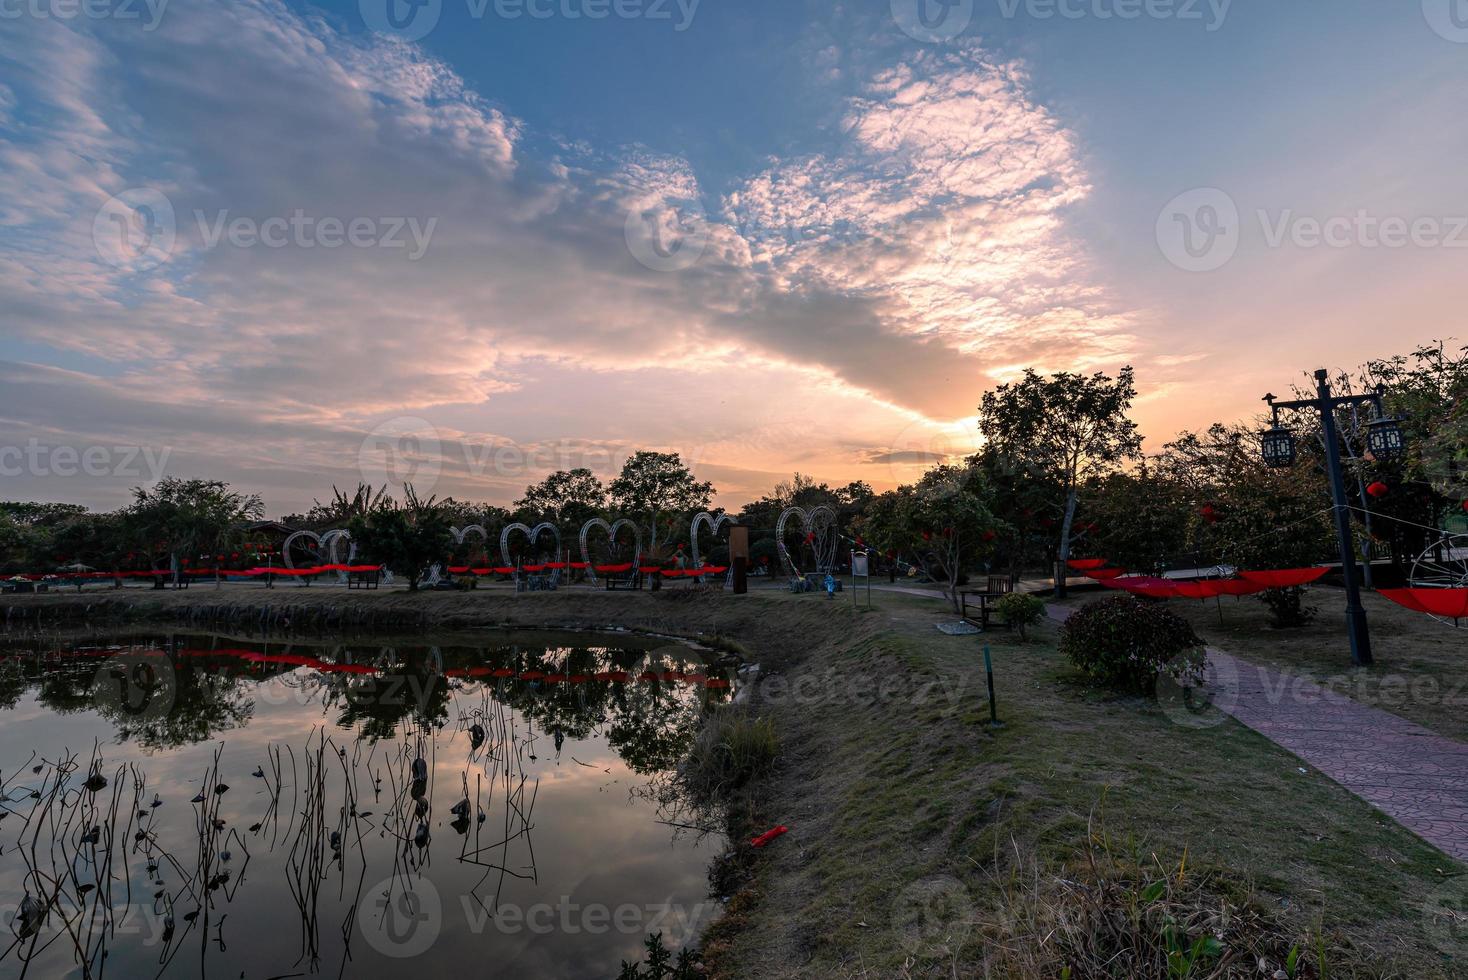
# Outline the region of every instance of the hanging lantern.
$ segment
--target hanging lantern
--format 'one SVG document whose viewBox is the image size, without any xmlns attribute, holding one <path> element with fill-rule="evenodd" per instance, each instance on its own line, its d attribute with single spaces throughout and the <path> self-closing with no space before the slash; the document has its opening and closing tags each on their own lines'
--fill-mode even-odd
<svg viewBox="0 0 1468 980">
<path fill-rule="evenodd" d="M 1369 423 L 1366 436 L 1368 452 L 1373 459 L 1380 461 L 1392 461 L 1400 459 L 1405 453 L 1405 444 L 1401 430 L 1395 418 L 1383 417 Z"/>
<path fill-rule="evenodd" d="M 1389 488 L 1387 484 L 1381 481 L 1372 482 L 1366 489 L 1366 491 L 1371 497 L 1379 499 L 1386 496 L 1389 492 Z"/>
<path fill-rule="evenodd" d="M 1213 524 L 1217 522 L 1218 518 L 1216 508 L 1211 504 L 1206 504 L 1199 509 L 1198 513 L 1206 523 Z"/>
<path fill-rule="evenodd" d="M 1276 425 L 1261 436 L 1261 454 L 1266 465 L 1273 467 L 1285 467 L 1292 466 L 1296 459 L 1295 441 L 1291 432 Z"/>
<path fill-rule="evenodd" d="M 997 533 L 991 529 L 985 531 L 983 534 L 983 540 L 986 542 L 991 542 L 997 538 Z"/>
</svg>

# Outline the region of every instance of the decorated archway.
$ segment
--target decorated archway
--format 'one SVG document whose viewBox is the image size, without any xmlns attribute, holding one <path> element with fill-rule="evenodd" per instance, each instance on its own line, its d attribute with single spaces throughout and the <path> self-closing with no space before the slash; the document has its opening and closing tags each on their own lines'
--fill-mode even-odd
<svg viewBox="0 0 1468 980">
<path fill-rule="evenodd" d="M 642 552 L 641 528 L 632 520 L 623 518 L 611 523 L 599 518 L 594 518 L 582 526 L 579 536 L 580 552 L 582 560 L 585 565 L 588 579 L 594 584 L 597 580 L 595 566 L 590 551 L 589 535 L 592 530 L 599 527 L 607 532 L 609 543 L 609 549 L 613 558 L 618 557 L 616 550 L 617 533 L 625 528 L 630 528 L 634 535 L 634 551 L 631 559 L 634 564 L 639 560 Z"/>
</svg>

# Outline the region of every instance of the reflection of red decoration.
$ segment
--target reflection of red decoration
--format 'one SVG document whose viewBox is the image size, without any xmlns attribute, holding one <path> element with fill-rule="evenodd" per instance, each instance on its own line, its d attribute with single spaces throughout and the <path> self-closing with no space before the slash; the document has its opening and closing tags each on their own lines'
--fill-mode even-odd
<svg viewBox="0 0 1468 980">
<path fill-rule="evenodd" d="M 1366 488 L 1367 493 L 1371 496 L 1378 499 L 1385 496 L 1389 493 L 1389 488 L 1387 484 L 1380 481 L 1375 481 Z"/>
<path fill-rule="evenodd" d="M 1299 586 L 1318 580 L 1328 572 L 1328 567 L 1259 571 L 1240 571 L 1239 576 L 1247 581 L 1269 588 L 1285 588 Z"/>
<path fill-rule="evenodd" d="M 1414 611 L 1456 619 L 1468 618 L 1468 589 L 1463 588 L 1451 589 L 1409 588 L 1380 590 L 1380 594 L 1399 605 Z"/>
</svg>

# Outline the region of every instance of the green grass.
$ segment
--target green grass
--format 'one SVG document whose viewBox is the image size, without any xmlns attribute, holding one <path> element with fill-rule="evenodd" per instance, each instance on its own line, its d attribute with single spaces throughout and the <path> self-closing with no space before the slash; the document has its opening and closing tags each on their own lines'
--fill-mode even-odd
<svg viewBox="0 0 1468 980">
<path fill-rule="evenodd" d="M 1029 644 L 1007 634 L 948 638 L 933 625 L 952 616 L 930 601 L 887 594 L 877 597 L 877 611 L 854 617 L 846 638 L 814 647 L 789 678 L 835 669 L 846 684 L 828 684 L 823 697 L 767 702 L 759 710 L 776 722 L 782 748 L 777 774 L 761 787 L 757 819 L 790 825 L 793 831 L 754 860 L 754 879 L 709 937 L 710 961 L 730 976 L 910 976 L 1017 975 L 1001 943 L 1025 919 L 1013 883 L 1022 872 L 1040 884 L 1075 879 L 1088 871 L 1100 803 L 1108 850 L 1125 868 L 1176 867 L 1184 860 L 1237 900 L 1262 909 L 1272 927 L 1307 944 L 1318 927 L 1336 976 L 1448 976 L 1446 961 L 1424 930 L 1423 903 L 1460 866 L 1255 733 L 1229 720 L 1211 729 L 1181 728 L 1148 702 L 1093 693 L 1061 663 L 1048 625 Z M 911 928 L 911 907 L 942 910 L 955 902 L 972 913 L 947 932 Z M 992 645 L 1002 728 L 988 727 L 981 643 Z"/>
</svg>

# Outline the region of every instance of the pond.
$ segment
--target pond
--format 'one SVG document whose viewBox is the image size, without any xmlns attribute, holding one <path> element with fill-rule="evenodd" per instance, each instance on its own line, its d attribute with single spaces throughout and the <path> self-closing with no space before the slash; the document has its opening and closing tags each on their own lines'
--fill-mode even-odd
<svg viewBox="0 0 1468 980">
<path fill-rule="evenodd" d="M 648 933 L 661 933 L 670 948 L 691 940 L 715 915 L 706 870 L 724 841 L 665 814 L 660 790 L 696 732 L 706 708 L 734 696 L 733 666 L 689 645 L 629 634 L 493 633 L 392 646 L 376 641 L 262 642 L 215 634 L 130 631 L 60 637 L 12 636 L 0 640 L 0 896 L 10 936 L 0 936 L 0 976 L 95 976 L 232 977 L 433 975 L 614 976 L 622 959 L 636 960 Z"/>
</svg>

